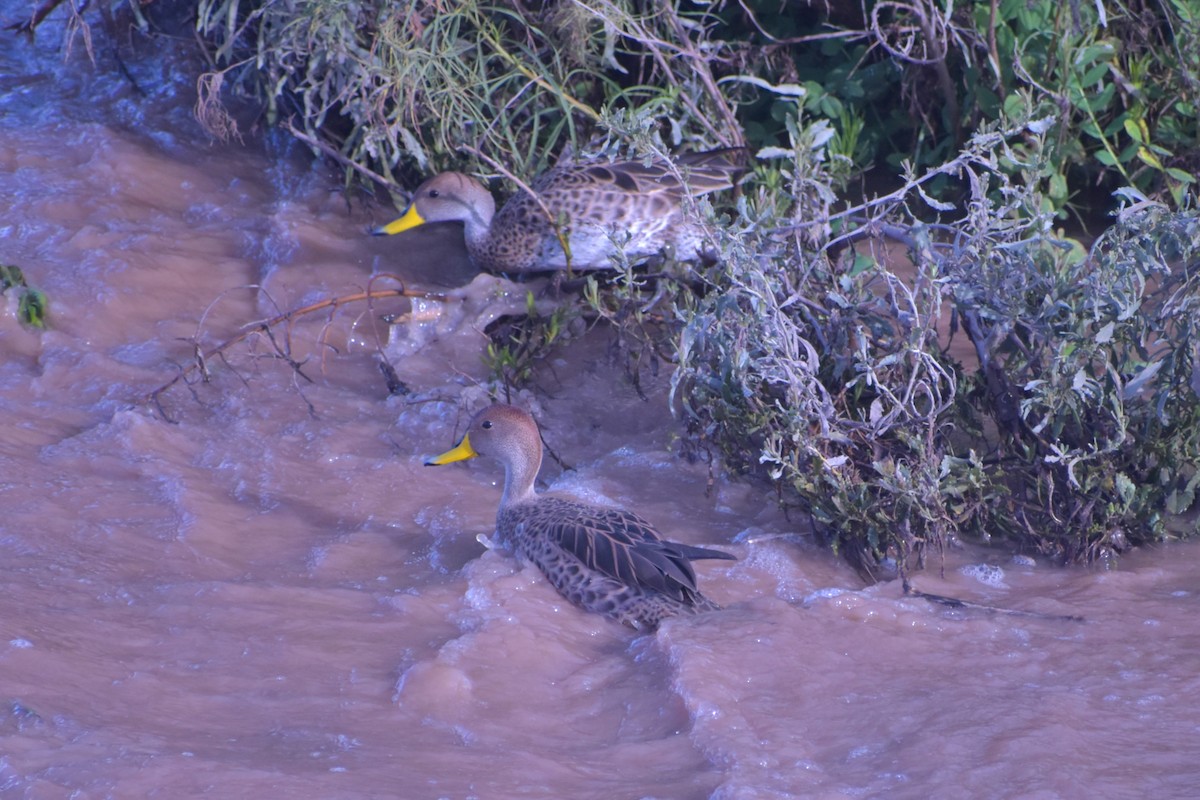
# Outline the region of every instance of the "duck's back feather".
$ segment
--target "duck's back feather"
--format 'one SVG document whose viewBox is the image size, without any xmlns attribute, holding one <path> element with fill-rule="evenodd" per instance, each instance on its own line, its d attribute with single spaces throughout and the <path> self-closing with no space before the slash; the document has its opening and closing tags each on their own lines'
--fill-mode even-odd
<svg viewBox="0 0 1200 800">
<path fill-rule="evenodd" d="M 569 238 L 570 266 L 579 270 L 610 268 L 610 256 L 618 246 L 633 260 L 649 257 L 671 246 L 680 260 L 694 260 L 699 254 L 703 232 L 685 219 L 681 205 L 686 194 L 696 196 L 731 187 L 744 170 L 733 156 L 742 152 L 735 149 L 688 154 L 678 158 L 676 170 L 664 163 L 635 161 L 563 165 L 541 175 L 530 185 L 537 198 L 522 190 L 512 196 L 493 219 L 490 239 L 473 243 L 473 257 L 485 268 L 501 272 L 565 268 L 569 261 L 557 234 L 561 231 Z"/>
<path fill-rule="evenodd" d="M 510 506 L 499 512 L 498 525 L 502 538 L 508 538 L 522 554 L 538 565 L 551 581 L 569 598 L 585 588 L 595 591 L 606 585 L 614 592 L 661 596 L 680 610 L 707 610 L 716 606 L 700 594 L 690 559 L 710 558 L 735 559 L 730 554 L 662 540 L 647 521 L 628 511 L 589 506 L 558 498 L 539 497 L 536 501 Z"/>
</svg>

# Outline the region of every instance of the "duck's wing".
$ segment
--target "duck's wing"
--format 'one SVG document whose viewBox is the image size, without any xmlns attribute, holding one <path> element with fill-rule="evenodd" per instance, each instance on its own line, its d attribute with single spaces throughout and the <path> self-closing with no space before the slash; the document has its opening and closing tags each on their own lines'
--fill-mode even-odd
<svg viewBox="0 0 1200 800">
<path fill-rule="evenodd" d="M 606 225 L 644 223 L 661 227 L 666 224 L 665 219 L 676 212 L 685 194 L 700 195 L 732 187 L 746 170 L 742 163 L 745 149 L 729 148 L 679 156 L 674 168 L 661 162 L 626 161 L 613 163 L 569 164 L 556 167 L 538 176 L 529 187 L 537 198 L 522 190 L 514 194 L 499 212 L 492 226 L 494 235 L 499 238 L 520 234 L 528 237 L 541 236 L 553 230 L 554 222 L 561 216 L 575 223 Z M 687 181 L 686 191 L 680 177 Z"/>
<path fill-rule="evenodd" d="M 640 198 L 648 200 L 659 195 L 675 201 L 685 193 L 679 176 L 684 178 L 691 194 L 698 195 L 732 187 L 746 170 L 744 163 L 746 151 L 742 148 L 727 148 L 697 153 L 684 154 L 676 158 L 674 167 L 661 161 L 634 160 L 608 163 L 570 164 L 549 170 L 534 181 L 531 188 L 541 196 L 578 198 L 583 195 L 630 199 Z"/>
<path fill-rule="evenodd" d="M 693 546 L 675 542 L 668 543 L 677 549 L 686 557 L 691 560 L 717 559 L 730 560 L 737 560 L 736 556 L 725 552 L 711 549 Z"/>
<path fill-rule="evenodd" d="M 732 147 L 679 155 L 676 159 L 677 168 L 686 176 L 691 193 L 698 195 L 729 188 L 740 182 L 748 170 L 749 150 L 743 147 Z"/>
<path fill-rule="evenodd" d="M 650 524 L 631 512 L 583 506 L 565 501 L 555 501 L 543 507 L 546 513 L 539 528 L 552 544 L 575 557 L 587 568 L 612 577 L 623 583 L 657 591 L 672 597 L 684 599 L 698 593 L 695 574 L 689 559 L 708 558 L 736 559 L 731 554 L 662 540 Z"/>
</svg>

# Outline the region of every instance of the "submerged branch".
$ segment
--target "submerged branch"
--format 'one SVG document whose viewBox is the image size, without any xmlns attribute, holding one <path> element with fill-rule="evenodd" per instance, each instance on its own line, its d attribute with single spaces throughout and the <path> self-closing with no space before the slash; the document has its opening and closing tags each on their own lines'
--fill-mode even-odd
<svg viewBox="0 0 1200 800">
<path fill-rule="evenodd" d="M 923 592 L 915 589 L 905 580 L 903 584 L 903 591 L 905 596 L 918 598 L 934 604 L 956 609 L 970 609 L 1006 615 L 1032 618 L 1053 621 L 1082 622 L 1086 621 L 1084 617 L 1076 615 L 1055 614 L 1008 608 L 962 600 L 957 598 Z"/>
<path fill-rule="evenodd" d="M 302 317 L 321 311 L 334 311 L 348 304 L 365 301 L 369 303 L 379 300 L 393 298 L 411 298 L 437 300 L 445 299 L 443 294 L 408 289 L 401 278 L 393 275 L 380 275 L 374 277 L 366 290 L 330 298 L 286 311 L 267 319 L 246 323 L 235 334 L 214 347 L 203 349 L 194 338 L 192 342 L 194 354 L 192 363 L 168 381 L 145 395 L 141 402 L 154 404 L 164 419 L 170 419 L 161 405 L 161 396 L 176 385 L 197 374 L 206 382 L 211 379 L 210 362 L 215 356 L 224 360 L 229 349 L 255 335 L 265 335 L 277 356 L 288 363 L 296 375 L 311 381 L 300 368 L 304 365 L 290 355 L 290 347 L 275 337 L 274 329 L 281 325 L 289 324 Z M 379 278 L 394 279 L 400 286 L 390 289 L 374 289 L 371 284 Z"/>
</svg>

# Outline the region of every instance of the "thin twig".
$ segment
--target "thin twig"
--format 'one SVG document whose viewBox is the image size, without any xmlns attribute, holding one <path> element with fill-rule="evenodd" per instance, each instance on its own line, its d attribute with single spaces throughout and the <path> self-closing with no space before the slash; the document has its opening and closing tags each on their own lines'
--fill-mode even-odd
<svg viewBox="0 0 1200 800">
<path fill-rule="evenodd" d="M 282 324 L 290 323 L 301 317 L 326 309 L 334 310 L 348 304 L 365 300 L 369 302 L 389 298 L 415 298 L 435 300 L 445 300 L 443 294 L 408 289 L 400 278 L 390 275 L 380 275 L 371 279 L 385 278 L 396 280 L 401 286 L 393 289 L 374 289 L 369 286 L 365 291 L 325 299 L 302 307 L 289 310 L 270 318 L 245 324 L 232 336 L 214 347 L 204 350 L 193 341 L 195 352 L 193 363 L 182 369 L 173 378 L 144 396 L 142 402 L 154 403 L 162 413 L 160 398 L 164 393 L 180 382 L 197 373 L 206 381 L 210 379 L 211 359 L 215 356 L 223 357 L 230 348 L 254 335 L 263 334 L 270 339 L 277 353 L 287 361 L 295 373 L 310 381 L 300 368 L 302 364 L 291 358 L 287 347 L 274 340 L 272 329 Z"/>
<path fill-rule="evenodd" d="M 389 190 L 396 190 L 400 188 L 397 183 L 344 156 L 325 142 L 316 139 L 295 127 L 290 119 L 284 122 L 284 126 L 294 137 L 307 144 L 341 165 L 355 170 L 363 176 Z"/>
</svg>

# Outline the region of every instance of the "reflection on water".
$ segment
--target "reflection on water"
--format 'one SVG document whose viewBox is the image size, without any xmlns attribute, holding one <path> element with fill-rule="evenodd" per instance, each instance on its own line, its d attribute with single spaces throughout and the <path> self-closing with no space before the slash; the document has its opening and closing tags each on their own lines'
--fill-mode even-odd
<svg viewBox="0 0 1200 800">
<path fill-rule="evenodd" d="M 703 588 L 728 610 L 702 619 L 677 619 L 649 638 L 569 607 L 534 570 L 475 541 L 491 527 L 501 478 L 488 464 L 424 470 L 421 458 L 450 446 L 480 396 L 477 339 L 440 332 L 403 355 L 419 399 L 386 397 L 361 310 L 345 310 L 290 331 L 311 384 L 259 347 L 213 367 L 213 383 L 171 390 L 168 424 L 137 400 L 188 358 L 193 337 L 209 346 L 249 319 L 363 286 L 373 272 L 402 272 L 424 286 L 465 283 L 453 236 L 406 243 L 366 237 L 366 228 L 394 211 L 343 200 L 338 178 L 297 152 L 210 144 L 189 120 L 189 81 L 138 97 L 118 73 L 11 39 L 0 51 L 0 262 L 19 264 L 51 298 L 51 329 L 42 335 L 20 329 L 9 306 L 0 321 L 0 550 L 3 635 L 0 639 L 0 784 L 6 797 L 266 796 L 439 798 L 1192 797 L 1200 777 L 1193 744 L 1200 735 L 1196 547 L 1140 553 L 1105 573 L 1008 562 L 1001 554 L 952 552 L 944 572 L 918 576 L 920 589 L 1049 614 L 1082 614 L 1084 623 L 943 609 L 884 585 L 865 589 L 835 560 L 790 534 L 803 530 L 753 488 L 721 476 L 707 493 L 708 470 L 671 455 L 672 424 L 659 387 L 643 402 L 608 361 L 603 331 L 560 355 L 542 393 L 519 398 L 538 413 L 548 443 L 574 470 L 548 465 L 542 476 L 557 491 L 636 508 L 673 540 L 728 547 L 741 561 L 698 563 Z M 129 69 L 157 87 L 161 64 L 131 60 Z"/>
</svg>

